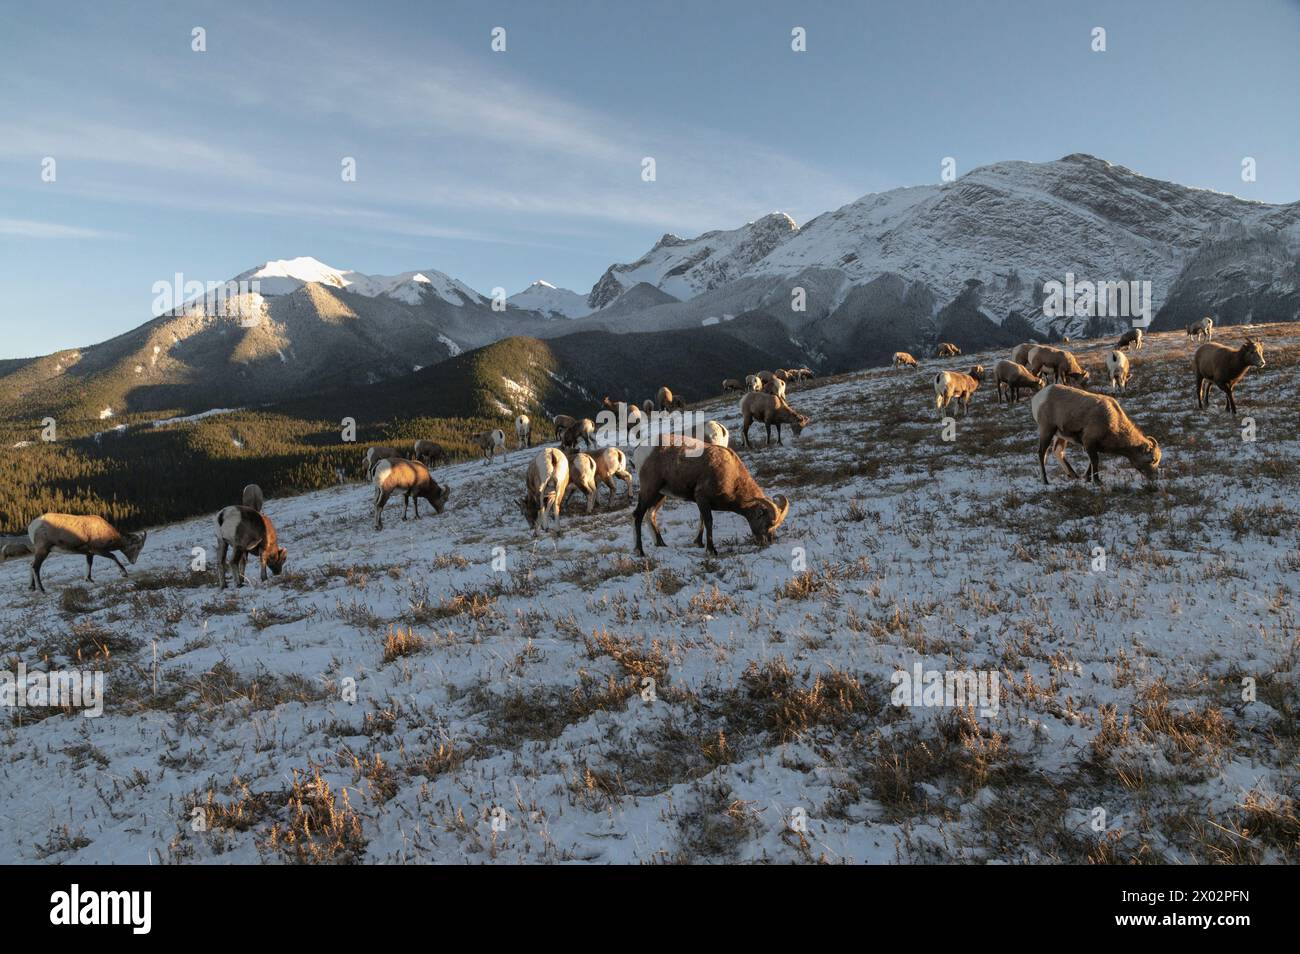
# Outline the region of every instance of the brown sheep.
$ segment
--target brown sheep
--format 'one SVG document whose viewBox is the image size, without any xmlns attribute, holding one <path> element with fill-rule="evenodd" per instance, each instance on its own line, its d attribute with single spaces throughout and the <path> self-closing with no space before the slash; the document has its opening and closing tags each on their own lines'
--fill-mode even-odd
<svg viewBox="0 0 1300 954">
<path fill-rule="evenodd" d="M 1140 328 L 1131 328 L 1122 334 L 1115 347 L 1122 350 L 1126 349 L 1131 346 L 1135 349 L 1140 350 L 1144 344 L 1144 331 Z"/>
<path fill-rule="evenodd" d="M 570 415 L 558 414 L 553 417 L 553 422 L 555 430 L 555 438 L 559 440 L 567 428 L 571 426 L 578 420 Z"/>
<path fill-rule="evenodd" d="M 811 418 L 796 411 L 782 398 L 765 392 L 749 392 L 742 399 L 740 406 L 743 420 L 742 429 L 745 446 L 750 447 L 748 432 L 752 423 L 756 421 L 765 425 L 767 442 L 770 446 L 771 428 L 776 426 L 779 444 L 783 443 L 781 429 L 782 424 L 790 425 L 796 437 L 811 423 Z"/>
<path fill-rule="evenodd" d="M 1154 479 L 1161 459 L 1161 451 L 1156 439 L 1146 437 L 1124 412 L 1114 397 L 1092 393 L 1061 384 L 1053 384 L 1031 398 L 1031 410 L 1039 431 L 1038 455 L 1043 482 L 1048 483 L 1045 460 L 1055 441 L 1055 455 L 1070 476 L 1076 478 L 1078 474 L 1064 457 L 1067 443 L 1080 444 L 1088 455 L 1090 464 L 1084 479 L 1100 485 L 1100 453 L 1107 453 L 1125 457 L 1147 479 Z"/>
<path fill-rule="evenodd" d="M 260 487 L 255 484 L 247 484 L 242 491 L 241 499 L 242 505 L 260 512 L 263 508 L 264 504 L 264 496 Z"/>
<path fill-rule="evenodd" d="M 1046 385 L 1043 378 L 1035 375 L 1021 364 L 1010 360 L 1003 359 L 998 361 L 994 371 L 998 403 L 1002 404 L 1005 390 L 1006 404 L 1017 403 L 1022 389 L 1037 391 Z"/>
<path fill-rule="evenodd" d="M 1015 347 L 1011 354 L 1010 360 L 1015 363 L 1024 366 L 1028 366 L 1028 358 L 1030 351 L 1036 346 L 1032 343 L 1023 343 Z"/>
<path fill-rule="evenodd" d="M 261 568 L 261 581 L 266 582 L 268 566 L 274 575 L 281 574 L 287 555 L 285 548 L 278 545 L 276 531 L 268 517 L 248 507 L 233 505 L 225 508 L 217 516 L 218 537 L 217 542 L 220 589 L 226 589 L 226 571 L 228 550 L 233 547 L 233 561 L 237 580 L 236 589 L 241 588 L 244 582 L 247 558 L 250 553 L 258 555 Z"/>
<path fill-rule="evenodd" d="M 499 428 L 473 434 L 472 441 L 482 452 L 485 465 L 489 464 L 499 451 L 502 455 L 504 464 L 506 455 L 505 432 Z"/>
<path fill-rule="evenodd" d="M 517 502 L 534 536 L 540 531 L 550 530 L 558 537 L 560 530 L 559 524 L 561 504 L 567 492 L 569 479 L 569 466 L 565 455 L 557 448 L 543 448 L 531 461 L 526 473 L 526 495 Z"/>
<path fill-rule="evenodd" d="M 375 520 L 375 530 L 382 530 L 382 510 L 391 495 L 400 491 L 404 496 L 403 520 L 407 520 L 407 511 L 414 498 L 415 518 L 419 518 L 418 502 L 420 498 L 426 499 L 440 515 L 449 495 L 449 488 L 441 487 L 423 464 L 411 460 L 395 459 L 380 462 L 375 469 L 373 477 Z"/>
<path fill-rule="evenodd" d="M 1209 407 L 1209 391 L 1211 382 L 1226 394 L 1225 408 L 1231 413 L 1236 414 L 1235 387 L 1252 367 L 1263 368 L 1266 364 L 1261 345 L 1248 337 L 1239 350 L 1217 343 L 1205 343 L 1198 347 L 1193 357 L 1198 408 L 1204 409 Z"/>
<path fill-rule="evenodd" d="M 87 581 L 92 582 L 93 558 L 98 556 L 112 560 L 124 576 L 128 576 L 126 569 L 112 552 L 120 550 L 134 566 L 148 536 L 145 531 L 123 534 L 102 517 L 47 513 L 31 521 L 28 528 L 28 538 L 33 559 L 30 571 L 29 588 L 45 592 L 41 578 L 41 567 L 50 552 L 55 550 L 86 555 L 87 565 Z"/>
<path fill-rule="evenodd" d="M 364 457 L 364 465 L 366 476 L 370 477 L 376 464 L 382 460 L 402 457 L 402 453 L 395 447 L 386 445 L 377 445 L 369 448 Z"/>
<path fill-rule="evenodd" d="M 590 419 L 585 418 L 576 421 L 565 430 L 561 438 L 561 447 L 576 449 L 580 439 L 589 449 L 594 446 L 595 423 Z"/>
<path fill-rule="evenodd" d="M 640 467 L 639 499 L 634 514 L 635 552 L 643 557 L 642 523 L 648 512 L 656 546 L 665 546 L 656 517 L 667 496 L 696 502 L 701 522 L 694 542 L 698 547 L 705 538 L 708 553 L 717 555 L 713 539 L 713 511 L 735 512 L 746 518 L 756 543 L 769 544 L 789 512 L 789 500 L 781 494 L 771 500 L 765 496 L 737 454 L 729 448 L 701 444 L 688 438 L 653 448 Z"/>
<path fill-rule="evenodd" d="M 670 410 L 673 402 L 673 393 L 667 386 L 661 386 L 656 393 L 655 403 L 658 410 Z"/>
<path fill-rule="evenodd" d="M 445 458 L 445 450 L 441 444 L 433 441 L 423 439 L 414 441 L 411 459 L 416 460 L 430 469 L 441 463 Z"/>
<path fill-rule="evenodd" d="M 906 367 L 919 368 L 920 366 L 918 362 L 909 352 L 894 352 L 892 363 L 894 368 Z"/>
<path fill-rule="evenodd" d="M 722 386 L 722 391 L 742 391 L 746 389 L 744 385 L 739 379 L 731 378 L 723 379 Z"/>
<path fill-rule="evenodd" d="M 939 371 L 933 381 L 936 411 L 941 418 L 953 400 L 957 401 L 964 417 L 968 414 L 970 400 L 982 381 L 984 369 L 979 365 L 970 369 L 971 373 L 967 374 L 953 371 Z"/>
<path fill-rule="evenodd" d="M 961 353 L 961 349 L 953 343 L 949 342 L 943 342 L 937 346 L 935 354 L 936 358 L 942 358 L 959 356 Z"/>
<path fill-rule="evenodd" d="M 1064 350 L 1044 345 L 1031 348 L 1027 366 L 1032 373 L 1039 374 L 1045 368 L 1052 368 L 1055 383 L 1067 383 L 1082 387 L 1090 381 L 1090 373 L 1082 368 L 1072 353 Z"/>
</svg>

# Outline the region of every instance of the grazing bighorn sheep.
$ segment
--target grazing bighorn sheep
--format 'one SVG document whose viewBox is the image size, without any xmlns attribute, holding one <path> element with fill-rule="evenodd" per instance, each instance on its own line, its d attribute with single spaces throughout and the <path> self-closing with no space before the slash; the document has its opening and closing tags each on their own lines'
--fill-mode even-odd
<svg viewBox="0 0 1300 954">
<path fill-rule="evenodd" d="M 569 465 L 565 456 L 558 448 L 544 448 L 531 461 L 526 473 L 526 495 L 518 500 L 520 507 L 535 537 L 540 530 L 551 529 L 558 537 L 559 529 L 560 507 L 568 488 L 569 476 Z"/>
<path fill-rule="evenodd" d="M 244 487 L 241 497 L 242 505 L 260 512 L 263 508 L 264 504 L 264 496 L 262 490 L 258 485 L 250 483 Z"/>
<path fill-rule="evenodd" d="M 740 380 L 733 378 L 725 378 L 722 383 L 722 389 L 724 392 L 733 390 L 738 391 L 746 389 Z"/>
<path fill-rule="evenodd" d="M 1017 403 L 1022 389 L 1038 390 L 1045 386 L 1046 381 L 1040 376 L 1036 376 L 1021 364 L 1002 358 L 995 367 L 994 372 L 998 403 L 1002 404 L 1004 396 L 1004 386 L 1006 390 L 1006 404 Z"/>
<path fill-rule="evenodd" d="M 364 457 L 364 463 L 366 476 L 370 477 L 376 464 L 382 460 L 401 457 L 401 453 L 396 447 L 383 445 L 369 447 Z"/>
<path fill-rule="evenodd" d="M 418 502 L 421 497 L 431 504 L 438 513 L 442 513 L 451 488 L 440 486 L 424 465 L 418 462 L 399 458 L 379 462 L 373 476 L 375 519 L 375 530 L 382 530 L 382 511 L 391 494 L 401 491 L 404 497 L 403 520 L 407 520 L 407 510 L 414 499 L 415 517 L 419 518 Z"/>
<path fill-rule="evenodd" d="M 123 534 L 102 517 L 47 513 L 31 521 L 28 528 L 28 538 L 33 559 L 30 571 L 30 589 L 45 592 L 41 578 L 41 566 L 51 551 L 55 550 L 86 555 L 87 565 L 87 581 L 92 582 L 93 560 L 95 556 L 111 559 L 125 576 L 129 574 L 112 551 L 120 551 L 134 565 L 146 540 L 147 531 Z"/>
<path fill-rule="evenodd" d="M 783 443 L 781 429 L 782 424 L 790 425 L 796 438 L 811 422 L 811 418 L 796 411 L 781 397 L 763 392 L 750 392 L 743 397 L 740 404 L 743 419 L 742 430 L 745 447 L 751 446 L 748 436 L 749 429 L 754 420 L 765 425 L 767 443 L 770 444 L 771 428 L 776 426 L 779 444 Z"/>
<path fill-rule="evenodd" d="M 268 566 L 274 575 L 281 574 L 288 552 L 277 543 L 276 531 L 269 518 L 257 511 L 243 506 L 233 505 L 225 508 L 217 514 L 217 542 L 220 589 L 226 589 L 226 570 L 228 549 L 233 547 L 233 561 L 237 578 L 236 589 L 241 588 L 244 582 L 247 558 L 250 553 L 258 555 L 261 566 L 260 580 L 264 582 L 268 579 L 267 572 Z"/>
<path fill-rule="evenodd" d="M 765 383 L 763 387 L 763 392 L 784 399 L 786 394 L 786 380 L 774 376 L 770 380 Z"/>
<path fill-rule="evenodd" d="M 1116 349 L 1126 349 L 1130 346 L 1135 349 L 1139 350 L 1143 348 L 1144 342 L 1144 333 L 1142 328 L 1131 328 L 1123 333 L 1116 345 Z"/>
<path fill-rule="evenodd" d="M 1023 343 L 1015 347 L 1011 353 L 1010 360 L 1015 363 L 1027 367 L 1029 352 L 1036 346 L 1032 343 Z"/>
<path fill-rule="evenodd" d="M 1113 390 L 1122 390 L 1126 389 L 1130 374 L 1131 367 L 1129 359 L 1123 351 L 1116 348 L 1107 353 L 1105 364 L 1109 381 Z"/>
<path fill-rule="evenodd" d="M 506 449 L 504 432 L 499 428 L 487 431 L 481 432 L 473 436 L 473 443 L 482 451 L 485 466 L 493 459 L 498 451 L 503 455 L 503 464 L 505 459 Z"/>
<path fill-rule="evenodd" d="M 558 414 L 553 417 L 553 422 L 555 429 L 555 439 L 560 439 L 565 430 L 578 420 L 570 415 Z"/>
<path fill-rule="evenodd" d="M 709 420 L 702 423 L 697 422 L 694 427 L 691 436 L 708 444 L 725 447 L 729 446 L 729 432 L 727 428 L 716 420 Z"/>
<path fill-rule="evenodd" d="M 1266 364 L 1261 345 L 1248 337 L 1239 350 L 1219 343 L 1206 343 L 1198 347 L 1193 357 L 1198 408 L 1204 409 L 1209 407 L 1209 394 L 1211 382 L 1226 394 L 1225 408 L 1231 413 L 1236 414 L 1235 387 L 1252 367 L 1263 368 Z"/>
<path fill-rule="evenodd" d="M 523 449 L 531 446 L 531 421 L 529 416 L 520 414 L 515 419 L 515 429 L 519 448 Z"/>
<path fill-rule="evenodd" d="M 797 369 L 796 373 L 801 380 L 813 379 L 815 373 L 809 368 L 805 366 Z"/>
<path fill-rule="evenodd" d="M 757 391 L 762 390 L 763 382 L 762 378 L 757 374 L 750 374 L 745 377 L 746 390 Z"/>
<path fill-rule="evenodd" d="M 613 509 L 617 489 L 615 478 L 623 480 L 626 484 L 626 494 L 629 501 L 631 496 L 632 480 L 629 472 L 626 454 L 617 447 L 607 447 L 592 455 L 596 466 L 595 478 L 598 483 L 607 486 L 609 490 L 608 508 Z"/>
<path fill-rule="evenodd" d="M 960 348 L 952 342 L 943 342 L 938 345 L 936 349 L 936 357 L 940 358 L 960 356 L 961 352 Z"/>
<path fill-rule="evenodd" d="M 909 367 L 916 368 L 920 367 L 919 363 L 910 353 L 901 351 L 893 354 L 892 364 L 894 368 Z"/>
<path fill-rule="evenodd" d="M 953 400 L 957 401 L 961 409 L 963 417 L 967 416 L 971 398 L 979 386 L 984 370 L 977 366 L 972 368 L 969 374 L 952 371 L 941 371 L 936 374 L 933 382 L 936 412 L 941 418 Z"/>
<path fill-rule="evenodd" d="M 590 419 L 584 418 L 566 428 L 561 438 L 561 446 L 565 448 L 576 448 L 579 440 L 583 441 L 586 447 L 590 448 L 594 446 L 595 423 Z"/>
<path fill-rule="evenodd" d="M 1038 455 L 1043 482 L 1048 483 L 1045 461 L 1051 449 L 1070 477 L 1077 478 L 1077 473 L 1064 457 L 1068 443 L 1081 445 L 1090 458 L 1085 480 L 1100 484 L 1100 453 L 1107 453 L 1125 457 L 1147 479 L 1154 478 L 1161 459 L 1161 451 L 1156 439 L 1146 437 L 1124 412 L 1115 398 L 1092 393 L 1061 384 L 1053 384 L 1031 398 L 1031 411 L 1039 431 Z"/>
<path fill-rule="evenodd" d="M 568 495 L 575 490 L 582 492 L 586 500 L 586 514 L 592 514 L 597 494 L 596 479 L 597 464 L 591 455 L 568 448 L 565 452 L 569 467 Z"/>
<path fill-rule="evenodd" d="M 445 457 L 445 450 L 441 444 L 433 441 L 421 439 L 414 442 L 412 455 L 411 459 L 420 462 L 430 469 L 441 462 Z"/>
<path fill-rule="evenodd" d="M 1029 353 L 1027 365 L 1030 371 L 1036 374 L 1041 373 L 1044 368 L 1052 368 L 1054 381 L 1059 384 L 1063 382 L 1078 386 L 1086 385 L 1090 379 L 1090 373 L 1083 368 L 1071 352 L 1045 345 L 1040 345 L 1032 348 Z"/>
<path fill-rule="evenodd" d="M 26 535 L 16 536 L 0 537 L 0 562 L 17 557 L 32 554 L 31 542 Z"/>
<path fill-rule="evenodd" d="M 657 390 L 655 401 L 657 409 L 662 411 L 671 409 L 674 397 L 672 391 L 666 386 L 662 386 Z"/>
<path fill-rule="evenodd" d="M 1214 322 L 1212 318 L 1207 316 L 1187 326 L 1186 331 L 1187 335 L 1199 338 L 1203 337 L 1208 340 L 1212 340 L 1212 335 Z"/>
<path fill-rule="evenodd" d="M 717 555 L 713 539 L 713 511 L 735 512 L 746 518 L 756 543 L 765 544 L 772 542 L 776 530 L 787 516 L 790 504 L 783 494 L 771 499 L 765 496 L 737 454 L 732 449 L 711 445 L 689 446 L 690 437 L 653 448 L 640 467 L 638 503 L 634 513 L 635 552 L 643 557 L 642 522 L 648 511 L 656 546 L 665 546 L 656 517 L 667 496 L 696 502 L 699 509 L 700 523 L 695 540 L 697 546 L 707 537 L 707 552 Z"/>
</svg>

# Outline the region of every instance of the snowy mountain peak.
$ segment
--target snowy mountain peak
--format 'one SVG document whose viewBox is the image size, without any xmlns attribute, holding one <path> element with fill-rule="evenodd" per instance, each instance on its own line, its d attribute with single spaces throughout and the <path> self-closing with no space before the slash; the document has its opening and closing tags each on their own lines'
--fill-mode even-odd
<svg viewBox="0 0 1300 954">
<path fill-rule="evenodd" d="M 289 294 L 309 283 L 326 285 L 367 297 L 387 297 L 415 305 L 420 303 L 424 294 L 434 295 L 455 306 L 483 303 L 484 298 L 468 286 L 433 268 L 390 275 L 368 275 L 356 271 L 336 269 L 308 255 L 298 258 L 268 261 L 235 277 L 235 281 L 258 281 L 262 295 L 269 296 Z"/>
<path fill-rule="evenodd" d="M 521 309 L 535 311 L 547 317 L 573 319 L 583 317 L 591 312 L 585 297 L 568 289 L 560 288 L 544 280 L 536 280 L 531 283 L 528 288 L 508 298 L 508 304 Z"/>
</svg>

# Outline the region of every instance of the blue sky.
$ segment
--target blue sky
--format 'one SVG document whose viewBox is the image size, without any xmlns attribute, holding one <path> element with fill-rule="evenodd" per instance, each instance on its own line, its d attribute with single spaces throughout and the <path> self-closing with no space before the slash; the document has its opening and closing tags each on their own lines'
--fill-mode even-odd
<svg viewBox="0 0 1300 954">
<path fill-rule="evenodd" d="M 333 266 L 379 274 L 434 267 L 485 291 L 499 285 L 513 293 L 537 277 L 585 292 L 611 262 L 634 260 L 663 234 L 732 228 L 777 208 L 803 221 L 868 192 L 938 180 L 942 157 L 955 157 L 959 172 L 1004 159 L 1048 160 L 1086 151 L 1156 177 L 1272 202 L 1300 200 L 1300 4 L 1292 0 L 1077 2 L 1050 0 L 952 2 L 517 2 L 331 4 L 265 3 L 10 4 L 0 30 L 0 280 L 0 358 L 30 355 L 104 340 L 149 319 L 153 283 L 183 271 L 187 279 L 222 280 L 268 259 L 311 255 Z M 806 27 L 808 52 L 791 52 L 790 30 Z M 1243 156 L 1257 159 L 1257 182 L 1240 181 Z M 1091 29 L 1107 29 L 1107 52 L 1091 52 Z M 656 158 L 657 182 L 640 180 L 643 156 Z M 207 53 L 190 50 L 194 26 L 207 30 Z M 507 52 L 492 52 L 490 31 L 506 28 Z M 344 156 L 357 159 L 357 181 L 341 181 Z M 56 182 L 40 181 L 45 156 L 57 160 Z"/>
</svg>

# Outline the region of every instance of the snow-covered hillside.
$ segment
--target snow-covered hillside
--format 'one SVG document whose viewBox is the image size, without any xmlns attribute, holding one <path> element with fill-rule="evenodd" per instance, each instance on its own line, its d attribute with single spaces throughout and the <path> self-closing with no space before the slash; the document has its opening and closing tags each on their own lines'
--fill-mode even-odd
<svg viewBox="0 0 1300 954">
<path fill-rule="evenodd" d="M 588 304 L 585 297 L 571 290 L 557 287 L 543 280 L 538 280 L 531 283 L 529 287 L 507 299 L 508 304 L 521 309 L 536 311 L 550 317 L 560 317 L 574 320 L 590 313 L 592 309 Z"/>
<path fill-rule="evenodd" d="M 1028 404 L 1000 408 L 984 388 L 948 442 L 932 406 L 932 372 L 997 357 L 978 354 L 905 372 L 879 370 L 798 386 L 789 398 L 814 424 L 786 445 L 742 447 L 735 395 L 705 403 L 767 492 L 789 494 L 792 510 L 774 545 L 756 548 L 739 516 L 716 515 L 717 559 L 691 547 L 696 508 L 670 501 L 661 520 L 669 546 L 634 560 L 629 509 L 567 510 L 560 541 L 530 538 L 517 507 L 530 450 L 438 470 L 452 492 L 446 513 L 404 522 L 391 502 L 382 533 L 373 530 L 369 488 L 359 484 L 265 504 L 290 555 L 285 576 L 222 593 L 190 567 L 195 546 L 213 553 L 211 518 L 154 529 L 129 582 L 101 562 L 88 585 L 80 558 L 54 555 L 43 568 L 48 595 L 29 594 L 25 559 L 0 564 L 6 667 L 78 666 L 108 673 L 105 715 L 14 710 L 0 782 L 0 861 L 94 862 L 371 861 L 920 861 L 1295 860 L 1297 657 L 1294 587 L 1300 559 L 1297 501 L 1299 327 L 1256 328 L 1269 362 L 1236 392 L 1257 430 L 1253 443 L 1223 410 L 1195 411 L 1184 334 L 1158 335 L 1133 356 L 1134 380 L 1121 402 L 1164 449 L 1161 482 L 1147 488 L 1123 460 L 1105 460 L 1106 489 L 1039 480 Z M 997 712 L 894 705 L 892 679 L 915 668 L 999 674 Z M 1078 347 L 1095 368 L 1106 342 Z"/>
</svg>

